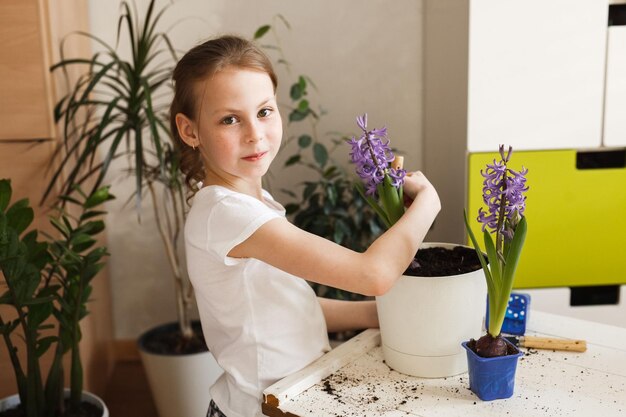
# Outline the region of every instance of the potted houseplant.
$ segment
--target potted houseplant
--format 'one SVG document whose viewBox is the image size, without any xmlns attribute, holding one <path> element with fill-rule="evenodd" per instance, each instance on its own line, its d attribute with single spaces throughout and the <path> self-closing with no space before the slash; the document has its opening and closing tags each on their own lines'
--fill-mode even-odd
<svg viewBox="0 0 626 417">
<path fill-rule="evenodd" d="M 78 197 L 64 197 L 69 204 L 78 206 L 80 212 L 76 217 L 61 209 L 58 218 L 51 218 L 51 223 L 59 233 L 59 237 L 39 242 L 37 229 L 26 232 L 35 215 L 26 198 L 10 205 L 12 191 L 9 179 L 1 179 L 0 184 L 0 266 L 7 288 L 0 296 L 0 303 L 11 307 L 0 314 L 0 333 L 7 349 L 16 379 L 18 394 L 0 401 L 0 415 L 35 417 L 68 417 L 73 416 L 108 417 L 108 410 L 99 398 L 83 391 L 83 376 L 79 345 L 81 334 L 79 323 L 88 313 L 86 306 L 91 292 L 91 282 L 104 265 L 102 261 L 107 254 L 105 246 L 98 246 L 95 238 L 104 228 L 104 221 L 97 219 L 105 213 L 94 209 L 111 198 L 106 187 L 97 190 L 88 196 L 77 190 Z M 70 356 L 69 389 L 64 390 L 64 357 L 67 352 Z M 49 349 L 53 357 L 46 377 L 41 358 Z M 25 348 L 25 355 L 20 353 Z"/>
<path fill-rule="evenodd" d="M 192 323 L 193 292 L 184 268 L 182 250 L 178 245 L 185 219 L 184 180 L 179 169 L 180 156 L 170 138 L 167 106 L 159 105 L 159 97 L 168 94 L 176 54 L 167 34 L 159 30 L 159 22 L 166 9 L 155 10 L 155 1 L 151 0 L 143 18 L 126 1 L 122 1 L 116 39 L 129 39 L 131 55 L 129 59 L 119 54 L 117 48 L 88 33 L 78 33 L 90 38 L 103 49 L 87 59 L 64 57 L 50 69 L 67 73 L 70 68 L 84 68 L 83 74 L 70 86 L 69 91 L 55 106 L 55 120 L 62 128 L 61 142 L 55 157 L 59 162 L 44 197 L 57 185 L 63 194 L 90 180 L 98 188 L 109 171 L 112 161 L 121 158 L 128 163 L 128 170 L 135 178 L 134 198 L 139 218 L 141 204 L 146 191 L 150 198 L 155 221 L 174 282 L 178 321 L 148 330 L 139 338 L 139 350 L 160 416 L 199 415 L 206 412 L 210 400 L 204 390 L 220 375 L 221 370 L 206 347 L 199 323 Z"/>
<path fill-rule="evenodd" d="M 511 146 L 506 153 L 502 144 L 499 149 L 501 160 L 488 165 L 484 173 L 483 200 L 488 207 L 487 212 L 480 208 L 477 219 L 482 225 L 484 244 L 489 263 L 480 257 L 488 290 L 489 314 L 487 333 L 476 341 L 472 339 L 461 344 L 466 349 L 469 368 L 470 389 L 482 400 L 491 400 L 511 397 L 513 393 L 517 360 L 522 354 L 519 349 L 504 339 L 500 334 L 510 296 L 517 267 L 527 232 L 527 223 L 524 215 L 526 198 L 523 193 L 528 190 L 526 183 L 526 168 L 518 172 L 508 167 L 512 152 Z M 466 213 L 465 222 L 470 239 L 477 252 L 481 254 L 479 244 L 471 228 Z M 491 234 L 495 232 L 495 243 Z"/>
<path fill-rule="evenodd" d="M 467 370 L 467 363 L 460 342 L 480 330 L 485 309 L 486 287 L 480 271 L 481 263 L 473 249 L 458 245 L 442 243 L 424 243 L 406 272 L 385 295 L 376 298 L 381 333 L 383 354 L 387 365 L 400 372 L 421 377 L 445 377 L 462 373 Z M 367 130 L 367 114 L 357 118 L 357 123 L 362 132 L 359 138 L 352 138 L 349 142 L 352 148 L 351 159 L 356 165 L 356 172 L 366 185 L 358 183 L 357 188 L 363 197 L 376 212 L 387 227 L 393 225 L 403 214 L 405 209 L 402 187 L 405 174 L 401 160 L 394 156 L 389 146 L 386 128 Z"/>
</svg>

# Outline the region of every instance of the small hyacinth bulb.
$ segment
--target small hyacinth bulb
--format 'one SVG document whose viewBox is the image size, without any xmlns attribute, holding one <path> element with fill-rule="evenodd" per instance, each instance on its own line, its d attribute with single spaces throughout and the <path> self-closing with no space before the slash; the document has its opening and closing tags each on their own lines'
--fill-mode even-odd
<svg viewBox="0 0 626 417">
<path fill-rule="evenodd" d="M 508 348 L 506 343 L 504 339 L 500 336 L 494 338 L 494 337 L 489 334 L 486 334 L 477 340 L 475 346 L 476 352 L 479 356 L 487 358 L 507 355 Z"/>
<path fill-rule="evenodd" d="M 395 157 L 392 163 L 391 162 L 391 167 L 396 170 L 403 169 L 404 157 L 402 156 L 395 156 Z"/>
</svg>

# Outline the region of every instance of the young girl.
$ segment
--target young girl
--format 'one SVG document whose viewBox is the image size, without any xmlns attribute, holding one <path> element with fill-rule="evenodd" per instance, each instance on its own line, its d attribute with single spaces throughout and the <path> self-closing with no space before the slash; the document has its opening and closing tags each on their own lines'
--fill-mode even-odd
<svg viewBox="0 0 626 417">
<path fill-rule="evenodd" d="M 181 168 L 190 187 L 202 181 L 203 187 L 195 194 L 185 228 L 185 237 L 189 275 L 195 290 L 200 316 L 207 345 L 225 372 L 211 388 L 210 416 L 247 417 L 261 415 L 262 391 L 278 380 L 306 366 L 329 350 L 327 332 L 379 326 L 374 301 L 348 302 L 317 298 L 306 280 L 366 295 L 380 295 L 388 291 L 408 266 L 440 208 L 439 198 L 434 188 L 420 172 L 407 174 L 403 192 L 413 200 L 403 217 L 363 253 L 358 253 L 300 229 L 286 221 L 284 208 L 262 187 L 262 180 L 279 149 L 282 136 L 282 122 L 276 100 L 277 79 L 269 59 L 252 42 L 233 36 L 225 36 L 194 47 L 177 64 L 174 73 L 175 94 L 171 108 L 171 128 L 179 140 L 182 154 Z"/>
</svg>

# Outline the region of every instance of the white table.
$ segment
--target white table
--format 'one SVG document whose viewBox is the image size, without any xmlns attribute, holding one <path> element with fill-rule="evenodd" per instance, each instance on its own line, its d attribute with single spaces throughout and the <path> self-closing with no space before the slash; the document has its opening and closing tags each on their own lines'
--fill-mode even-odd
<svg viewBox="0 0 626 417">
<path fill-rule="evenodd" d="M 325 417 L 350 416 L 410 416 L 431 417 L 442 416 L 560 416 L 609 417 L 626 416 L 626 328 L 611 326 L 534 311 L 530 315 L 526 334 L 587 340 L 588 350 L 583 353 L 565 352 L 521 348 L 527 354 L 519 359 L 514 396 L 509 399 L 483 402 L 470 391 L 467 373 L 453 377 L 437 379 L 425 379 L 404 375 L 390 369 L 383 362 L 379 330 L 369 329 L 331 351 L 301 371 L 287 377 L 265 390 L 263 412 L 269 416 Z"/>
</svg>

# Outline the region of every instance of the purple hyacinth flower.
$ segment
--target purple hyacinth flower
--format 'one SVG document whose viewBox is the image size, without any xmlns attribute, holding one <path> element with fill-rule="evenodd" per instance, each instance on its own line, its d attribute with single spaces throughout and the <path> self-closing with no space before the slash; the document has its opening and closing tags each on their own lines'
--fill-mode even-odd
<svg viewBox="0 0 626 417">
<path fill-rule="evenodd" d="M 391 181 L 392 185 L 397 188 L 399 188 L 404 182 L 404 178 L 406 175 L 406 170 L 402 169 L 398 169 L 390 168 L 389 170 L 389 174 Z"/>
<path fill-rule="evenodd" d="M 487 207 L 486 211 L 480 207 L 477 220 L 482 224 L 482 230 L 490 229 L 490 231 L 502 234 L 505 240 L 511 240 L 520 216 L 524 215 L 526 198 L 524 194 L 529 188 L 526 184 L 526 175 L 529 171 L 524 168 L 518 172 L 507 167 L 512 154 L 512 147 L 505 153 L 503 144 L 499 149 L 501 161 L 493 161 L 493 164 L 487 164 L 485 171 L 480 171 L 483 178 L 483 201 Z"/>
<path fill-rule="evenodd" d="M 368 130 L 367 129 L 367 114 L 365 114 L 361 116 L 357 116 L 357 125 L 364 131 Z"/>
<path fill-rule="evenodd" d="M 359 176 L 364 182 L 367 195 L 375 195 L 377 192 L 377 186 L 382 183 L 386 174 L 390 177 L 393 186 L 399 188 L 404 182 L 404 178 L 406 174 L 406 170 L 395 170 L 389 167 L 389 163 L 395 160 L 387 139 L 387 131 L 386 127 L 368 130 L 367 127 L 367 114 L 364 114 L 356 118 L 357 124 L 362 131 L 361 135 L 358 139 L 353 137 L 348 142 L 352 149 L 350 153 L 351 160 L 356 166 L 356 171 Z"/>
</svg>

